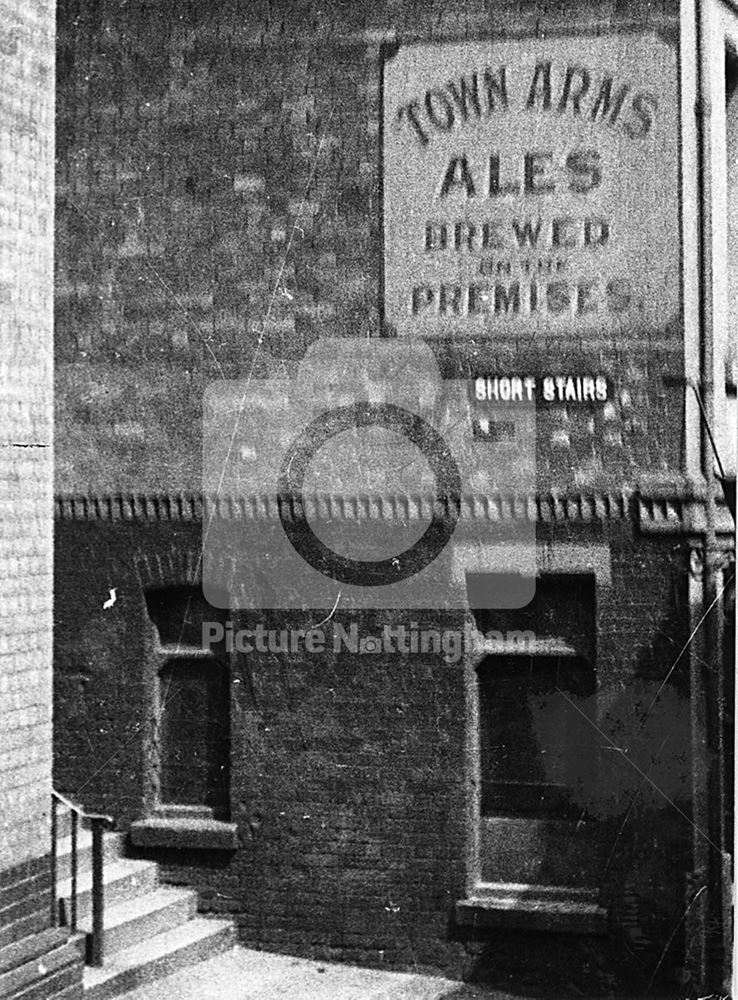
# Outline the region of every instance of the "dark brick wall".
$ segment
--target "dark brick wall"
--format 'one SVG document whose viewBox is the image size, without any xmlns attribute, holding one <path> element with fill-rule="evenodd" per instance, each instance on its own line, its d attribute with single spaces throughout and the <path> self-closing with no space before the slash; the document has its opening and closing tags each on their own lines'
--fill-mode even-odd
<svg viewBox="0 0 738 1000">
<path fill-rule="evenodd" d="M 450 953 L 444 943 L 451 904 L 463 892 L 466 830 L 463 727 L 464 695 L 461 669 L 430 662 L 419 665 L 385 657 L 363 659 L 343 655 L 288 663 L 266 656 L 241 666 L 241 687 L 248 700 L 240 707 L 234 732 L 236 746 L 249 749 L 236 773 L 234 797 L 246 825 L 243 856 L 248 872 L 224 884 L 225 900 L 213 893 L 208 905 L 236 909 L 246 938 L 268 947 L 317 948 L 322 955 L 372 962 L 446 964 Z"/>
<path fill-rule="evenodd" d="M 150 677 L 155 630 L 146 613 L 144 587 L 186 582 L 198 558 L 200 542 L 200 524 L 140 524 L 57 521 L 55 570 L 56 598 L 55 606 L 54 779 L 56 786 L 92 808 L 111 813 L 123 826 L 141 815 L 150 792 L 145 764 L 152 708 Z M 115 588 L 116 600 L 111 609 L 102 608 Z"/>
<path fill-rule="evenodd" d="M 454 900 L 464 897 L 468 855 L 470 774 L 466 756 L 467 722 L 462 664 L 448 665 L 438 656 L 255 653 L 236 655 L 231 666 L 231 818 L 238 826 L 241 847 L 233 853 L 185 851 L 157 852 L 169 880 L 198 886 L 203 909 L 234 914 L 244 943 L 374 964 L 423 965 L 482 975 L 492 966 L 501 977 L 521 955 L 521 940 L 498 935 L 467 957 L 468 944 L 450 922 Z M 689 719 L 684 662 L 671 675 L 656 704 L 651 703 L 686 637 L 685 552 L 673 539 L 644 540 L 625 524 L 547 526 L 539 540 L 560 544 L 608 543 L 611 555 L 612 585 L 600 590 L 597 607 L 597 696 L 590 707 L 602 733 L 599 776 L 587 805 L 599 820 L 608 858 L 600 879 L 604 901 L 611 907 L 612 932 L 595 947 L 594 974 L 614 976 L 625 954 L 635 975 L 648 979 L 673 931 L 675 939 L 661 970 L 669 975 L 680 960 L 679 924 L 689 843 Z M 121 523 L 60 520 L 57 524 L 57 572 L 65 584 L 56 591 L 56 784 L 89 807 L 112 811 L 121 827 L 144 815 L 152 801 L 147 728 L 151 723 L 152 627 L 146 618 L 143 587 L 187 581 L 199 548 L 198 523 Z M 258 619 L 279 629 L 322 619 L 325 614 L 286 613 Z M 447 629 L 462 624 L 461 616 L 422 613 L 411 616 L 422 625 Z M 361 634 L 377 631 L 388 615 L 358 618 Z M 117 604 L 103 611 L 110 587 L 116 587 Z M 646 771 L 665 796 L 641 778 Z M 247 626 L 251 619 L 241 614 L 233 623 Z"/>
</svg>

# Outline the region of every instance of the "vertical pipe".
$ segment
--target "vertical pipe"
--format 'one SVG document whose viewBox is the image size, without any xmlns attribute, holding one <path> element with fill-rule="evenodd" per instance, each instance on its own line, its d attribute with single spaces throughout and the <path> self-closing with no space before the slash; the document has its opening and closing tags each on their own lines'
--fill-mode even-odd
<svg viewBox="0 0 738 1000">
<path fill-rule="evenodd" d="M 728 803 L 725 772 L 726 752 L 724 732 L 726 709 L 725 678 L 722 670 L 718 670 L 715 677 L 717 718 L 718 725 L 716 734 L 718 766 L 717 780 L 719 805 L 718 823 L 719 837 L 718 841 L 722 853 L 728 852 L 731 846 L 727 839 L 727 816 L 726 812 Z M 715 626 L 719 639 L 716 653 L 722 654 L 724 644 L 725 622 L 724 595 L 724 574 L 720 567 L 715 568 L 715 585 L 718 597 L 717 602 L 711 613 L 715 618 Z"/>
<path fill-rule="evenodd" d="M 51 894 L 51 926 L 54 927 L 58 926 L 59 920 L 57 901 L 57 814 L 58 803 L 52 793 L 51 802 L 51 845 L 50 868 Z"/>
<path fill-rule="evenodd" d="M 90 964 L 94 966 L 99 966 L 103 965 L 104 943 L 104 896 L 103 873 L 103 821 L 95 817 L 92 821 L 92 940 Z"/>
<path fill-rule="evenodd" d="M 685 373 L 695 386 L 695 401 L 688 392 L 685 399 L 688 440 L 686 457 L 688 473 L 702 478 L 706 488 L 705 519 L 711 519 L 710 478 L 706 447 L 706 427 L 712 408 L 712 392 L 706 393 L 712 370 L 712 287 L 710 278 L 712 239 L 710 220 L 711 191 L 710 162 L 710 84 L 705 45 L 709 30 L 708 2 L 680 0 L 680 56 L 682 85 L 685 89 L 683 151 L 684 178 L 683 201 L 684 249 Z M 691 643 L 689 664 L 690 678 L 691 796 L 693 829 L 691 871 L 687 881 L 686 964 L 693 989 L 706 993 L 709 976 L 708 931 L 711 906 L 710 851 L 704 835 L 710 827 L 709 765 L 708 672 L 703 666 L 709 654 L 707 630 L 702 622 L 708 588 L 708 561 L 711 555 L 706 531 L 700 553 L 692 549 L 688 585 Z M 706 410 L 701 421 L 694 405 L 702 396 Z"/>
<path fill-rule="evenodd" d="M 708 800 L 706 792 L 708 777 L 706 737 L 706 703 L 702 665 L 706 654 L 705 633 L 699 626 L 703 604 L 703 566 L 698 559 L 693 565 L 688 579 L 689 632 L 694 636 L 691 644 L 689 665 L 690 680 L 691 780 L 692 823 L 692 870 L 688 879 L 686 903 L 688 907 L 686 933 L 687 965 L 690 977 L 690 986 L 698 995 L 702 993 L 708 975 L 707 956 L 707 908 L 709 889 L 707 878 L 709 855 L 707 845 L 702 834 L 708 827 Z"/>
<path fill-rule="evenodd" d="M 77 930 L 77 897 L 78 875 L 78 827 L 79 817 L 77 812 L 73 810 L 71 812 L 71 912 L 70 925 L 73 932 Z"/>
<path fill-rule="evenodd" d="M 730 993 L 732 939 L 732 844 L 729 839 L 727 816 L 731 803 L 727 780 L 727 750 L 725 736 L 727 703 L 726 692 L 726 675 L 729 665 L 725 647 L 726 630 L 725 599 L 724 595 L 725 585 L 723 569 L 717 567 L 715 577 L 715 583 L 719 599 L 713 611 L 716 620 L 715 627 L 719 639 L 716 654 L 719 668 L 716 675 L 717 759 L 717 789 L 720 856 L 719 863 L 719 892 L 722 956 L 722 977 L 720 985 L 722 992 Z"/>
<path fill-rule="evenodd" d="M 712 75 L 717 59 L 722 72 L 724 53 L 722 44 L 716 52 L 713 47 L 715 10 L 712 2 L 697 3 L 696 15 L 698 147 L 699 277 L 699 327 L 701 350 L 700 392 L 702 396 L 704 415 L 701 434 L 701 467 L 705 488 L 705 514 L 702 607 L 706 617 L 704 623 L 704 661 L 694 664 L 701 677 L 699 695 L 703 702 L 704 729 L 698 735 L 707 752 L 707 779 L 700 795 L 702 808 L 707 815 L 694 818 L 713 843 L 720 838 L 717 817 L 724 804 L 720 799 L 718 773 L 723 764 L 715 753 L 720 750 L 719 737 L 720 715 L 717 703 L 722 665 L 720 651 L 719 618 L 714 609 L 718 596 L 717 581 L 716 496 L 713 446 L 709 429 L 715 425 L 715 346 L 716 332 L 713 213 L 713 137 L 712 104 L 714 99 Z M 702 929 L 705 936 L 706 974 L 703 989 L 717 991 L 721 986 L 726 955 L 715 961 L 712 949 L 722 937 L 717 931 L 722 918 L 722 854 L 704 842 L 699 855 L 708 888 L 706 903 L 708 917 Z M 715 928 L 715 934 L 707 934 L 711 925 Z"/>
</svg>

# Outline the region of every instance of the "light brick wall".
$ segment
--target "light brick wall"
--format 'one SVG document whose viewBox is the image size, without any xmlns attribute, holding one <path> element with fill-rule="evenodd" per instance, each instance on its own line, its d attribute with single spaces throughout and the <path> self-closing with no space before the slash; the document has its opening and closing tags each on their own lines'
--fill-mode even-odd
<svg viewBox="0 0 738 1000">
<path fill-rule="evenodd" d="M 52 375 L 53 315 L 52 311 L 54 120 L 54 3 L 50 0 L 0 0 L 0 77 L 3 82 L 0 103 L 0 869 L 12 868 L 49 851 L 49 798 L 51 783 L 52 732 L 51 725 L 52 685 L 51 652 L 52 556 L 51 480 L 52 470 Z"/>
</svg>

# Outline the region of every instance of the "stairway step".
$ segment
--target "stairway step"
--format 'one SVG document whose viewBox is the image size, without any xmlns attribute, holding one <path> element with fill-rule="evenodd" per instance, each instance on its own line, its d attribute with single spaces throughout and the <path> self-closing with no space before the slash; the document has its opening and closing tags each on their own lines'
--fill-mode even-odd
<svg viewBox="0 0 738 1000">
<path fill-rule="evenodd" d="M 48 927 L 49 920 L 48 912 L 34 912 L 12 920 L 6 918 L 5 911 L 0 911 L 0 946 L 4 947 L 33 934 L 39 933 Z"/>
<path fill-rule="evenodd" d="M 81 966 L 80 950 L 76 941 L 67 939 L 62 945 L 40 956 L 36 956 L 20 965 L 0 974 L 0 997 L 28 997 L 36 987 L 46 987 L 50 975 L 71 967 L 72 973 Z M 41 996 L 50 996 L 47 990 L 38 994 Z"/>
<path fill-rule="evenodd" d="M 123 950 L 111 956 L 102 968 L 86 967 L 84 977 L 84 993 L 86 1000 L 104 1000 L 194 964 L 205 958 L 231 948 L 235 942 L 235 930 L 233 924 L 226 920 L 197 917 L 173 929 L 156 935 L 145 942 Z"/>
<path fill-rule="evenodd" d="M 7 1000 L 47 1000 L 51 997 L 55 1000 L 76 1000 L 80 997 L 83 978 L 83 968 L 81 961 L 77 964 L 71 964 L 57 970 L 51 975 L 39 980 L 22 991 L 11 994 Z"/>
<path fill-rule="evenodd" d="M 53 1000 L 79 1000 L 81 993 L 81 975 L 79 980 L 65 987 L 61 987 L 61 992 L 53 992 Z M 48 1000 L 48 992 L 43 1000 Z M 55 989 L 59 989 L 59 985 L 57 985 Z"/>
<path fill-rule="evenodd" d="M 120 859 L 103 867 L 104 896 L 106 908 L 150 891 L 158 885 L 158 870 L 156 862 L 131 859 Z M 83 872 L 78 879 L 77 907 L 78 911 L 78 925 L 90 916 L 92 903 L 92 872 Z M 58 883 L 58 895 L 63 923 L 69 924 L 71 917 L 71 878 Z"/>
<path fill-rule="evenodd" d="M 103 835 L 103 852 L 104 862 L 108 863 L 124 857 L 126 838 L 126 834 L 117 832 L 108 832 Z M 72 843 L 71 836 L 60 838 L 57 844 L 57 880 L 71 878 L 72 855 L 71 857 Z M 87 830 L 79 830 L 77 843 L 78 873 L 90 870 L 92 865 L 92 833 Z"/>
<path fill-rule="evenodd" d="M 193 889 L 160 888 L 112 907 L 106 908 L 104 918 L 105 931 L 104 946 L 106 961 L 114 954 L 166 931 L 173 929 L 194 917 L 197 911 L 197 894 Z M 91 933 L 91 922 L 88 917 L 82 924 L 80 929 Z"/>
<path fill-rule="evenodd" d="M 48 926 L 51 906 L 51 887 L 50 883 L 40 892 L 37 887 L 34 894 L 17 900 L 0 911 L 0 944 L 4 945 L 25 936 L 34 930 L 26 931 L 26 927 L 35 923 L 38 929 L 43 929 Z"/>
<path fill-rule="evenodd" d="M 39 933 L 29 935 L 21 939 L 0 947 L 0 974 L 32 961 L 67 943 L 70 935 L 68 928 L 47 928 Z"/>
</svg>

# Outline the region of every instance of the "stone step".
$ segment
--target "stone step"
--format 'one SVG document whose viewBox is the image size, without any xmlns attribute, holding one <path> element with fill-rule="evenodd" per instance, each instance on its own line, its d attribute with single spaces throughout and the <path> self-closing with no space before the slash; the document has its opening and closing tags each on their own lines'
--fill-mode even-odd
<svg viewBox="0 0 738 1000">
<path fill-rule="evenodd" d="M 0 911 L 0 947 L 5 947 L 34 934 L 40 933 L 47 928 L 49 923 L 48 912 L 37 912 L 34 907 L 34 912 L 11 919 L 6 910 Z"/>
<path fill-rule="evenodd" d="M 79 978 L 80 958 L 80 945 L 77 939 L 67 939 L 63 944 L 42 955 L 37 955 L 20 965 L 0 974 L 0 996 L 10 998 L 22 998 L 26 1000 L 37 997 L 47 997 L 53 994 L 49 987 L 49 980 L 58 976 L 60 983 L 68 977 L 70 983 Z"/>
<path fill-rule="evenodd" d="M 72 863 L 72 843 L 71 835 L 59 839 L 57 849 L 57 881 L 63 880 L 71 877 Z M 125 833 L 109 832 L 103 835 L 103 856 L 105 865 L 123 857 L 125 853 Z M 77 867 L 78 873 L 89 871 L 92 865 L 92 833 L 87 830 L 80 830 L 78 834 L 77 847 Z"/>
<path fill-rule="evenodd" d="M 162 887 L 111 907 L 106 907 L 104 917 L 104 960 L 107 964 L 112 955 L 174 928 L 193 918 L 197 911 L 197 895 L 194 890 Z M 79 928 L 87 933 L 91 932 L 91 919 L 87 916 Z"/>
<path fill-rule="evenodd" d="M 129 859 L 119 859 L 103 866 L 104 899 L 106 908 L 136 897 L 155 889 L 158 885 L 158 871 L 156 863 L 152 861 Z M 91 915 L 92 897 L 92 873 L 88 871 L 83 873 L 78 877 L 77 909 L 78 925 Z M 71 878 L 58 883 L 58 895 L 62 922 L 68 925 L 71 921 Z"/>
<path fill-rule="evenodd" d="M 13 994 L 7 1000 L 50 1000 L 78 1000 L 81 994 L 82 986 L 82 967 L 80 963 L 75 965 L 69 965 L 57 970 L 52 974 L 40 980 L 21 992 Z"/>
<path fill-rule="evenodd" d="M 18 878 L 11 874 L 8 879 L 4 873 L 0 883 L 0 928 L 5 928 L 28 913 L 35 911 L 43 911 L 45 918 L 50 913 L 51 876 L 47 857 L 42 857 L 34 863 L 34 870 L 25 873 Z M 23 935 L 13 935 L 12 940 L 16 940 Z M 6 944 L 7 940 L 1 940 L 0 944 Z M 49 926 L 47 920 L 45 926 Z"/>
<path fill-rule="evenodd" d="M 205 958 L 230 949 L 235 944 L 235 932 L 233 924 L 229 921 L 199 917 L 110 956 L 101 968 L 86 967 L 84 977 L 84 993 L 86 1000 L 105 1000 L 169 974 L 180 969 L 193 965 Z"/>
<path fill-rule="evenodd" d="M 75 982 L 69 985 L 65 986 L 58 984 L 53 994 L 53 1000 L 79 1000 L 81 993 L 80 983 L 75 981 Z M 47 994 L 44 1000 L 48 1000 L 49 994 Z M 56 992 L 59 988 L 61 992 Z"/>
<path fill-rule="evenodd" d="M 32 961 L 67 943 L 69 939 L 69 928 L 47 928 L 39 933 L 29 935 L 23 938 L 0 947 L 0 974 Z"/>
</svg>

